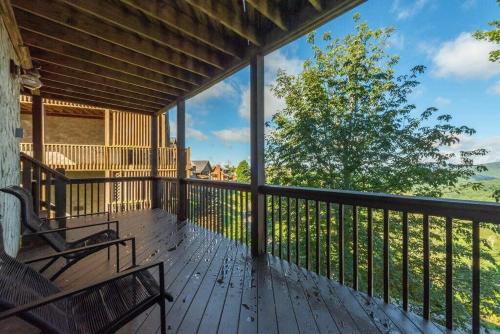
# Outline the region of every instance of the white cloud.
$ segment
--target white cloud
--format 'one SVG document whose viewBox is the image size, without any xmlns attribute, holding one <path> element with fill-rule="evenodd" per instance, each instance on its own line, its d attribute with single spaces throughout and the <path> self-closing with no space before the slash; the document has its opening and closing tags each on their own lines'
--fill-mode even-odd
<svg viewBox="0 0 500 334">
<path fill-rule="evenodd" d="M 443 43 L 432 57 L 433 62 L 436 68 L 434 73 L 439 77 L 444 77 L 453 76 L 461 78 L 478 78 L 482 79 L 491 77 L 500 73 L 500 64 L 489 61 L 489 52 L 495 49 L 495 45 L 489 42 L 477 40 L 469 33 L 463 32 L 456 39 Z"/>
<path fill-rule="evenodd" d="M 443 148 L 443 152 L 452 152 L 458 155 L 460 151 L 468 151 L 481 148 L 486 150 L 489 152 L 484 156 L 473 159 L 475 164 L 482 164 L 492 162 L 500 161 L 500 136 L 494 136 L 492 137 L 483 138 L 465 137 L 461 137 L 460 142 L 456 144 L 449 147 Z"/>
<path fill-rule="evenodd" d="M 402 33 L 394 32 L 387 41 L 388 47 L 396 49 L 401 50 L 404 48 L 405 44 L 405 38 L 403 34 Z"/>
<path fill-rule="evenodd" d="M 470 9 L 476 5 L 476 0 L 464 0 L 461 6 L 462 8 L 462 9 L 466 10 Z"/>
<path fill-rule="evenodd" d="M 292 75 L 296 75 L 302 71 L 303 67 L 304 60 L 296 58 L 288 58 L 281 50 L 277 50 L 266 56 L 264 60 L 266 75 L 266 79 L 273 81 L 276 77 L 278 70 L 284 70 L 287 74 Z"/>
<path fill-rule="evenodd" d="M 266 85 L 264 89 L 264 101 L 265 119 L 266 121 L 272 118 L 272 116 L 285 107 L 285 102 L 281 99 L 275 96 L 271 90 L 270 86 Z M 245 119 L 250 119 L 250 89 L 246 88 L 243 92 L 241 96 L 240 106 L 238 111 L 240 116 Z"/>
<path fill-rule="evenodd" d="M 190 102 L 197 104 L 202 104 L 212 99 L 234 97 L 238 95 L 238 91 L 232 83 L 226 80 L 218 83 L 208 89 L 204 91 L 192 98 Z"/>
<path fill-rule="evenodd" d="M 443 108 L 451 104 L 451 100 L 447 98 L 439 96 L 434 100 L 434 102 L 438 108 Z"/>
<path fill-rule="evenodd" d="M 225 129 L 211 132 L 216 136 L 216 137 L 223 141 L 228 142 L 237 142 L 246 143 L 250 141 L 250 129 L 248 128 L 232 128 L 228 129 Z"/>
<path fill-rule="evenodd" d="M 285 105 L 284 101 L 276 97 L 271 90 L 271 86 L 275 81 L 278 70 L 283 69 L 288 75 L 296 75 L 302 72 L 304 60 L 297 58 L 289 58 L 280 50 L 278 50 L 266 56 L 264 61 L 265 67 L 265 73 L 266 85 L 264 89 L 264 97 L 265 119 L 268 120 L 276 113 L 282 109 Z M 238 111 L 241 117 L 248 120 L 250 117 L 250 91 L 249 86 L 241 90 L 239 110 Z"/>
<path fill-rule="evenodd" d="M 500 95 L 500 80 L 498 80 L 490 87 L 489 87 L 488 91 L 490 94 L 499 95 Z"/>
<path fill-rule="evenodd" d="M 421 0 L 411 1 L 411 3 L 410 4 L 402 5 L 400 0 L 394 0 L 393 2 L 392 9 L 391 11 L 396 14 L 397 19 L 399 20 L 403 20 L 415 15 L 419 13 L 426 5 L 429 1 L 427 0 Z"/>
<path fill-rule="evenodd" d="M 200 131 L 196 129 L 189 127 L 186 130 L 186 135 L 187 137 L 191 137 L 201 141 L 208 139 L 208 137 Z"/>
</svg>

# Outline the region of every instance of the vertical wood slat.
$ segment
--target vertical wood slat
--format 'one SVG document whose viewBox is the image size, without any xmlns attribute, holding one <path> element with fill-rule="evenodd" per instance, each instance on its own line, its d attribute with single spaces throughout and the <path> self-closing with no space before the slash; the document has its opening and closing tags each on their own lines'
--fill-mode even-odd
<svg viewBox="0 0 500 334">
<path fill-rule="evenodd" d="M 384 302 L 389 304 L 390 300 L 390 287 L 389 264 L 389 233 L 389 213 L 388 209 L 384 209 L 384 213 L 383 214 L 384 218 L 383 246 L 383 286 Z"/>
<path fill-rule="evenodd" d="M 429 228 L 429 216 L 426 214 L 424 214 L 423 219 L 423 319 L 430 319 L 430 262 L 430 251 Z"/>
<path fill-rule="evenodd" d="M 340 284 L 344 284 L 344 206 L 341 202 L 338 206 L 338 255 L 339 277 L 338 279 Z"/>
<path fill-rule="evenodd" d="M 374 296 L 373 295 L 373 209 L 369 207 L 367 210 L 367 240 L 368 238 L 367 253 L 368 258 L 367 261 L 367 292 L 370 297 Z"/>
<path fill-rule="evenodd" d="M 352 206 L 352 232 L 353 254 L 352 262 L 353 272 L 353 280 L 352 287 L 354 290 L 358 290 L 358 223 L 359 225 L 358 218 L 358 210 L 357 206 Z"/>
<path fill-rule="evenodd" d="M 409 303 L 408 299 L 409 291 L 408 271 L 409 269 L 408 246 L 408 212 L 403 212 L 402 223 L 402 283 L 402 290 L 403 310 L 407 312 L 409 309 Z"/>
<path fill-rule="evenodd" d="M 290 197 L 287 196 L 286 198 L 287 206 L 287 218 L 286 222 L 287 238 L 287 260 L 290 264 L 291 260 L 291 239 L 290 220 L 290 211 L 291 213 L 290 206 Z"/>
<path fill-rule="evenodd" d="M 282 196 L 278 196 L 278 212 L 279 232 L 279 249 L 278 253 L 280 258 L 282 258 L 283 235 L 282 221 Z"/>
<path fill-rule="evenodd" d="M 306 237 L 306 269 L 310 271 L 310 258 L 311 256 L 310 251 L 311 253 L 310 246 L 310 229 L 309 222 L 310 224 L 309 217 L 309 200 L 305 199 L 305 217 Z"/>
<path fill-rule="evenodd" d="M 275 208 L 275 204 L 274 195 L 271 195 L 271 248 L 272 252 L 271 252 L 274 257 L 275 253 L 275 219 L 274 221 L 275 216 L 274 214 Z"/>
<path fill-rule="evenodd" d="M 446 223 L 445 227 L 446 231 L 446 285 L 445 291 L 446 305 L 445 309 L 446 317 L 446 328 L 453 331 L 453 234 L 452 236 L 453 221 L 451 217 L 446 217 Z"/>
<path fill-rule="evenodd" d="M 326 264 L 327 278 L 331 279 L 332 278 L 331 273 L 331 209 L 330 204 L 328 201 L 326 204 L 326 225 L 327 229 L 326 242 Z"/>
<path fill-rule="evenodd" d="M 480 222 L 476 221 L 472 221 L 472 232 L 472 332 L 475 334 L 480 332 Z"/>
<path fill-rule="evenodd" d="M 296 254 L 295 259 L 297 266 L 300 266 L 300 242 L 299 238 L 300 232 L 300 200 L 299 198 L 295 198 L 295 252 Z"/>
<path fill-rule="evenodd" d="M 315 256 L 316 262 L 315 266 L 316 264 L 315 270 L 316 268 L 316 273 L 320 274 L 321 264 L 320 266 L 321 261 L 320 250 L 321 250 L 320 239 L 320 233 L 321 235 L 320 226 L 320 203 L 316 199 L 315 204 L 315 221 L 316 227 L 315 225 L 316 233 L 315 248 L 316 258 Z"/>
</svg>

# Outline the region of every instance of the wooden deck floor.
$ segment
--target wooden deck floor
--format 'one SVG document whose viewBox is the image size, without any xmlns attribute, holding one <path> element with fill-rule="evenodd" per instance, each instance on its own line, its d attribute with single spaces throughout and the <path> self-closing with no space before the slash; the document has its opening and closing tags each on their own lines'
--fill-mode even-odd
<svg viewBox="0 0 500 334">
<path fill-rule="evenodd" d="M 172 216 L 160 210 L 129 213 L 117 217 L 121 223 L 121 237 L 136 236 L 138 263 L 164 260 L 166 287 L 176 300 L 167 304 L 167 329 L 173 333 L 305 333 L 442 333 L 440 328 L 414 315 L 405 313 L 393 306 L 387 305 L 338 284 L 269 255 L 256 259 L 250 257 L 248 248 L 189 223 L 178 228 Z M 63 289 L 81 286 L 105 277 L 116 271 L 113 255 L 108 262 L 105 250 L 82 261 L 60 277 L 56 282 Z M 159 309 L 156 305 L 121 329 L 119 333 L 159 333 Z M 121 267 L 130 266 L 130 246 L 122 252 Z M 1 326 L 0 332 L 22 331 L 17 322 L 15 326 Z M 40 256 L 40 250 L 24 251 L 20 256 L 29 258 L 35 252 Z M 33 332 L 25 327 L 24 332 Z"/>
</svg>

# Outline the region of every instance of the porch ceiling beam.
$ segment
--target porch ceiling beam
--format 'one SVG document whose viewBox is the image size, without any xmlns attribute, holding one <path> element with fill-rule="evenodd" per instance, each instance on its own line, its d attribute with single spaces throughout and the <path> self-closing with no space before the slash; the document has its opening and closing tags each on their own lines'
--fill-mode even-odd
<svg viewBox="0 0 500 334">
<path fill-rule="evenodd" d="M 135 0 L 121 0 L 121 2 L 140 11 L 146 15 L 180 31 L 185 34 L 233 57 L 242 58 L 243 54 L 240 41 L 237 38 L 229 36 L 221 36 L 221 34 L 194 20 L 189 16 L 181 12 L 166 2 Z"/>
<path fill-rule="evenodd" d="M 107 41 L 158 60 L 178 67 L 197 74 L 209 77 L 214 74 L 214 68 L 198 60 L 185 55 L 171 49 L 164 48 L 149 40 L 145 40 L 136 34 L 128 32 L 108 24 L 94 17 L 82 13 L 72 8 L 53 0 L 13 0 L 13 7 L 17 9 L 15 13 L 21 28 L 26 24 L 31 23 L 32 28 L 37 27 L 44 30 L 49 35 L 54 36 L 54 38 L 69 38 L 73 35 L 81 35 L 82 32 Z M 71 29 L 68 31 L 62 32 L 61 25 Z M 24 12 L 24 16 L 20 17 L 19 12 Z M 49 20 L 58 24 L 51 24 L 46 20 Z"/>
<path fill-rule="evenodd" d="M 86 81 L 75 77 L 62 75 L 56 73 L 48 72 L 41 70 L 40 72 L 42 76 L 41 79 L 45 85 L 48 79 L 53 83 L 57 83 L 58 85 L 71 87 L 75 89 L 83 88 L 92 90 L 100 93 L 127 99 L 139 103 L 150 103 L 157 106 L 166 106 L 170 101 L 165 99 L 161 99 L 151 96 L 136 93 L 129 90 L 125 90 L 102 84 L 99 83 Z"/>
<path fill-rule="evenodd" d="M 141 107 L 145 107 L 155 109 L 159 109 L 163 107 L 163 105 L 159 105 L 154 103 L 150 101 L 141 101 L 133 99 L 128 98 L 121 95 L 116 95 L 108 92 L 104 92 L 90 88 L 71 85 L 63 83 L 46 78 L 42 78 L 43 85 L 44 87 L 56 89 L 72 93 L 72 92 L 83 95 L 100 98 L 104 100 L 114 101 L 119 103 L 122 102 L 127 105 Z"/>
<path fill-rule="evenodd" d="M 91 76 L 99 76 L 131 84 L 139 87 L 157 91 L 157 92 L 169 94 L 170 98 L 178 96 L 182 94 L 182 91 L 170 87 L 137 77 L 110 69 L 101 67 L 90 63 L 75 59 L 70 58 L 66 56 L 51 53 L 49 56 L 47 51 L 36 49 L 32 49 L 32 57 L 34 60 L 43 61 L 69 68 L 85 72 Z"/>
<path fill-rule="evenodd" d="M 143 38 L 152 40 L 162 45 L 202 61 L 212 66 L 223 69 L 225 61 L 221 54 L 202 44 L 194 42 L 186 38 L 167 29 L 156 20 L 147 20 L 133 13 L 122 5 L 117 3 L 113 3 L 107 0 L 96 1 L 82 0 L 62 0 L 67 4 L 96 17 L 129 31 L 136 33 Z"/>
<path fill-rule="evenodd" d="M 107 97 L 103 97 L 82 93 L 72 90 L 63 89 L 47 85 L 43 87 L 42 92 L 77 98 L 83 100 L 93 101 L 98 102 L 106 103 L 110 105 L 114 105 L 116 108 L 125 107 L 142 111 L 150 112 L 158 110 L 154 107 L 134 104 L 124 101 L 118 101 L 111 99 Z"/>
<path fill-rule="evenodd" d="M 123 91 L 131 96 L 134 95 L 149 100 L 155 100 L 160 103 L 167 101 L 172 101 L 176 97 L 164 92 L 160 92 L 153 90 L 136 86 L 129 83 L 116 80 L 100 76 L 93 75 L 83 71 L 62 66 L 42 61 L 38 61 L 41 66 L 40 72 L 42 76 L 42 80 L 49 75 L 54 75 L 59 78 L 64 77 L 77 80 L 84 83 L 87 86 L 95 87 L 98 86 L 102 87 L 102 86 Z"/>
<path fill-rule="evenodd" d="M 261 46 L 261 41 L 259 37 L 256 28 L 246 20 L 246 14 L 238 7 L 231 5 L 230 1 L 214 0 L 184 0 L 192 6 L 201 11 L 213 19 L 216 20 L 230 30 L 234 32 L 243 38 L 249 40 L 253 45 Z"/>
<path fill-rule="evenodd" d="M 287 31 L 288 29 L 281 11 L 277 3 L 273 0 L 245 0 L 260 13 L 272 22 L 282 30 Z"/>
<path fill-rule="evenodd" d="M 318 11 L 321 11 L 323 8 L 321 1 L 322 2 L 321 0 L 308 0 L 311 5 Z"/>
<path fill-rule="evenodd" d="M 121 105 L 112 104 L 96 99 L 83 99 L 75 97 L 71 95 L 63 94 L 56 93 L 48 91 L 42 88 L 41 91 L 41 95 L 46 98 L 57 100 L 70 102 L 93 106 L 110 109 L 126 111 L 150 115 L 153 111 L 146 110 L 142 110 Z"/>
<path fill-rule="evenodd" d="M 194 87 L 194 86 L 182 81 L 139 67 L 132 65 L 129 63 L 107 57 L 90 51 L 48 38 L 29 31 L 23 31 L 25 44 L 30 46 L 32 50 L 40 55 L 49 57 L 53 54 L 61 55 L 91 63 L 95 65 L 127 74 L 174 88 L 179 90 L 188 91 Z"/>
</svg>

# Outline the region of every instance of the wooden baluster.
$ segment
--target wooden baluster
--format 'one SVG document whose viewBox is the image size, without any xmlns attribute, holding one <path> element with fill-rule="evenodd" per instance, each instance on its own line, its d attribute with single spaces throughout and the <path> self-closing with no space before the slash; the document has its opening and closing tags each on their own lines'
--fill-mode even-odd
<svg viewBox="0 0 500 334">
<path fill-rule="evenodd" d="M 480 332 L 480 223 L 477 221 L 472 221 L 472 232 L 472 332 L 475 334 Z"/>
<path fill-rule="evenodd" d="M 300 266 L 300 214 L 300 200 L 299 198 L 295 198 L 295 240 L 296 262 L 297 266 Z"/>
<path fill-rule="evenodd" d="M 403 251 L 402 258 L 402 278 L 403 306 L 403 310 L 407 312 L 409 309 L 408 301 L 409 289 L 408 282 L 409 284 L 408 277 L 409 262 L 408 253 L 408 213 L 403 211 L 402 224 L 402 253 Z"/>
<path fill-rule="evenodd" d="M 338 249 L 339 277 L 338 279 L 340 284 L 344 284 L 344 208 L 343 204 L 339 204 L 338 211 Z"/>
<path fill-rule="evenodd" d="M 383 235 L 384 233 L 383 248 L 383 272 L 384 276 L 383 280 L 384 292 L 384 303 L 390 303 L 389 296 L 389 289 L 390 285 L 389 280 L 390 279 L 389 274 L 389 258 L 390 254 L 389 253 L 389 213 L 388 209 L 384 209 L 384 230 Z"/>
<path fill-rule="evenodd" d="M 291 239 L 290 220 L 290 197 L 288 196 L 286 197 L 287 207 L 287 219 L 286 223 L 287 227 L 287 260 L 290 264 L 291 260 Z"/>
<path fill-rule="evenodd" d="M 239 191 L 240 199 L 239 203 L 240 205 L 239 216 L 238 214 L 240 221 L 240 242 L 243 243 L 244 241 L 244 229 L 243 204 L 243 191 Z"/>
<path fill-rule="evenodd" d="M 370 297 L 374 296 L 373 295 L 373 211 L 371 207 L 367 207 L 367 256 L 368 254 L 367 263 L 367 292 Z"/>
<path fill-rule="evenodd" d="M 51 174 L 47 172 L 46 174 L 45 172 L 45 204 L 46 202 L 45 207 L 47 211 L 47 218 L 50 218 L 51 216 L 51 189 L 52 179 Z"/>
<path fill-rule="evenodd" d="M 352 214 L 353 212 L 352 221 L 352 226 L 353 256 L 352 260 L 353 262 L 352 267 L 353 265 L 353 282 L 352 287 L 354 290 L 358 290 L 358 223 L 359 225 L 358 218 L 358 210 L 357 206 L 352 206 Z"/>
<path fill-rule="evenodd" d="M 282 196 L 278 196 L 278 212 L 279 232 L 279 248 L 278 253 L 280 258 L 282 258 L 282 252 L 283 238 L 282 216 Z"/>
<path fill-rule="evenodd" d="M 306 235 L 306 269 L 310 271 L 310 240 L 309 211 L 309 200 L 305 198 L 305 215 Z"/>
<path fill-rule="evenodd" d="M 321 270 L 320 263 L 320 251 L 321 247 L 320 242 L 320 213 L 320 203 L 316 199 L 315 204 L 315 221 L 316 227 L 315 225 L 316 233 L 316 246 L 315 244 L 316 252 L 316 273 L 320 274 L 320 268 Z"/>
<path fill-rule="evenodd" d="M 424 214 L 423 219 L 423 319 L 430 319 L 430 261 L 430 251 L 429 228 L 429 216 L 426 214 Z"/>
<path fill-rule="evenodd" d="M 271 195 L 271 243 L 272 247 L 271 248 L 272 252 L 271 252 L 274 257 L 275 254 L 275 222 L 274 218 L 275 204 L 274 195 Z"/>
<path fill-rule="evenodd" d="M 446 284 L 446 289 L 445 293 L 446 303 L 446 328 L 453 331 L 453 234 L 452 236 L 453 221 L 451 217 L 447 217 L 446 220 Z"/>
<path fill-rule="evenodd" d="M 326 204 L 326 225 L 327 229 L 326 242 L 326 264 L 327 276 L 330 280 L 331 278 L 331 209 L 330 204 L 328 201 Z"/>
</svg>

